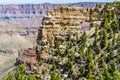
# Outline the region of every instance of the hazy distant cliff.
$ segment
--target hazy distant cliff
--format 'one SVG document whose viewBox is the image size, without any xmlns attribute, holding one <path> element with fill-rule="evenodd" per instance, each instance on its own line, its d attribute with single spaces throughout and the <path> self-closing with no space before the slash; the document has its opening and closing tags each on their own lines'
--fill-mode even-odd
<svg viewBox="0 0 120 80">
<path fill-rule="evenodd" d="M 76 3 L 64 4 L 52 4 L 48 3 L 42 4 L 22 4 L 16 5 L 18 4 L 4 5 L 0 5 L 0 13 L 5 14 L 45 14 L 49 12 L 47 11 L 51 11 L 50 10 L 57 7 L 58 6 L 66 5 L 67 6 L 72 6 L 87 7 L 92 7 L 96 5 L 97 4 L 99 3 L 95 2 L 78 2 L 80 3 Z M 99 4 L 103 4 L 105 3 L 101 3 Z"/>
<path fill-rule="evenodd" d="M 64 4 L 52 4 L 48 3 L 42 4 L 21 4 L 17 5 L 17 4 L 4 5 L 0 5 L 0 19 L 8 22 L 11 23 L 25 26 L 26 27 L 37 27 L 42 24 L 40 24 L 43 17 L 43 15 L 47 14 L 49 11 L 59 6 L 71 6 L 86 7 L 92 7 L 96 5 L 98 3 L 94 2 L 82 2 L 78 3 Z M 99 4 L 103 4 L 105 3 L 101 3 Z"/>
<path fill-rule="evenodd" d="M 18 4 L 4 5 L 0 5 L 0 13 L 5 14 L 45 14 L 50 10 L 56 7 L 57 6 L 59 6 L 59 3 L 58 5 L 56 4 L 51 4 L 47 3 L 49 4 L 45 3 L 47 4 L 24 4 L 16 5 Z"/>
</svg>

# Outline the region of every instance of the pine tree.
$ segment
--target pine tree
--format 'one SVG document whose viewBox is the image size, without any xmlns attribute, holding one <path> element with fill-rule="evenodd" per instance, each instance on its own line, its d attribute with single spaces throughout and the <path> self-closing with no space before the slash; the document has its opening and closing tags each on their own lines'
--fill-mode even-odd
<svg viewBox="0 0 120 80">
<path fill-rule="evenodd" d="M 111 62 L 111 66 L 112 72 L 116 71 L 117 69 L 116 63 L 113 59 Z"/>
<path fill-rule="evenodd" d="M 24 74 L 26 69 L 26 68 L 25 64 L 22 64 L 16 67 L 17 71 L 20 71 L 20 73 Z"/>
<path fill-rule="evenodd" d="M 120 53 L 120 32 L 117 38 L 117 43 L 118 51 L 117 49 L 118 53 Z M 120 54 L 119 54 L 119 55 L 120 55 Z"/>
<path fill-rule="evenodd" d="M 73 62 L 69 59 L 68 58 L 67 67 L 68 71 L 71 73 L 73 73 Z"/>
<path fill-rule="evenodd" d="M 113 31 L 111 27 L 109 27 L 109 37 L 110 39 L 113 38 Z"/>
<path fill-rule="evenodd" d="M 57 75 L 55 71 L 52 71 L 51 74 L 51 80 L 57 80 Z"/>
<path fill-rule="evenodd" d="M 58 41 L 55 41 L 55 47 L 56 49 L 59 48 L 60 44 L 60 41 L 56 40 Z"/>
<path fill-rule="evenodd" d="M 108 22 L 110 22 L 110 20 L 114 19 L 112 17 L 112 12 L 110 10 L 107 14 Z"/>
<path fill-rule="evenodd" d="M 104 29 L 108 29 L 108 18 L 106 16 L 103 22 L 103 27 Z"/>
<path fill-rule="evenodd" d="M 61 54 L 60 48 L 57 48 L 56 53 L 55 55 L 60 56 Z"/>
<path fill-rule="evenodd" d="M 59 74 L 57 74 L 57 79 L 55 80 L 61 80 L 61 78 Z"/>
<path fill-rule="evenodd" d="M 51 80 L 61 80 L 61 78 L 59 74 L 57 73 L 56 72 L 56 65 L 54 64 L 53 63 L 51 75 Z"/>
<path fill-rule="evenodd" d="M 79 49 L 80 54 L 84 59 L 85 55 L 85 51 L 84 53 L 85 47 L 84 43 L 83 45 L 82 43 Z"/>
<path fill-rule="evenodd" d="M 101 48 L 103 48 L 107 45 L 108 41 L 107 31 L 104 29 L 103 28 L 102 33 L 101 44 Z"/>
<path fill-rule="evenodd" d="M 66 48 L 64 52 L 64 56 L 68 55 L 69 51 L 69 47 L 70 46 L 66 45 Z"/>
<path fill-rule="evenodd" d="M 75 58 L 75 56 L 73 52 L 71 50 L 70 53 L 69 59 L 73 62 L 74 62 Z"/>
<path fill-rule="evenodd" d="M 107 46 L 107 51 L 110 53 L 112 53 L 113 49 L 112 51 L 112 46 L 110 42 L 109 42 Z"/>
<path fill-rule="evenodd" d="M 114 33 L 112 41 L 112 46 L 115 46 L 116 42 L 115 33 Z"/>
<path fill-rule="evenodd" d="M 55 71 L 56 69 L 56 65 L 54 63 L 52 66 L 52 71 Z"/>
<path fill-rule="evenodd" d="M 95 31 L 95 41 L 94 45 L 98 45 L 97 44 L 98 40 L 97 42 L 98 32 L 98 26 L 96 26 Z"/>
<path fill-rule="evenodd" d="M 2 79 L 3 80 L 13 80 L 13 76 L 14 77 L 12 73 L 10 71 L 7 76 Z"/>
<path fill-rule="evenodd" d="M 85 44 L 86 46 L 87 39 L 87 35 L 85 31 L 84 32 L 81 37 L 81 43 Z"/>
<path fill-rule="evenodd" d="M 111 3 L 107 2 L 104 7 L 106 10 L 110 4 Z"/>
<path fill-rule="evenodd" d="M 111 24 L 111 28 L 112 28 L 114 32 L 118 32 L 119 30 L 119 24 L 117 19 L 114 19 L 112 23 Z"/>
</svg>

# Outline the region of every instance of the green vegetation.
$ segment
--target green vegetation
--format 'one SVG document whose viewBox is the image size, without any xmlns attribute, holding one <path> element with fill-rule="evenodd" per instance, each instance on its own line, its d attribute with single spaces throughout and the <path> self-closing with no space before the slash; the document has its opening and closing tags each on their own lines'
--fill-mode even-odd
<svg viewBox="0 0 120 80">
<path fill-rule="evenodd" d="M 99 44 L 101 44 L 101 48 L 102 48 L 106 47 L 108 42 L 108 38 L 106 29 L 103 29 L 101 32 L 102 37 L 101 37 L 100 41 L 101 39 L 101 43 Z"/>
<path fill-rule="evenodd" d="M 5 80 L 37 80 L 37 78 L 33 75 L 29 76 L 31 75 L 26 75 L 25 70 L 26 72 L 26 66 L 23 64 L 20 65 L 16 67 L 16 72 L 12 73 L 9 72 L 7 76 L 4 78 L 2 79 Z"/>
<path fill-rule="evenodd" d="M 60 46 L 63 43 L 59 40 L 55 41 L 55 44 L 54 49 L 52 54 L 49 54 L 53 56 L 47 59 L 48 60 L 43 60 L 42 65 L 40 62 L 38 67 L 45 65 L 44 67 L 48 66 L 47 68 L 49 73 L 50 79 L 51 80 L 67 80 L 65 79 L 72 80 L 120 80 L 120 66 L 119 68 L 120 60 L 120 20 L 119 22 L 118 17 L 119 15 L 114 11 L 105 11 L 105 13 L 104 17 L 100 24 L 97 26 L 93 26 L 94 24 L 95 23 L 91 22 L 91 30 L 95 29 L 94 30 L 94 31 L 85 31 L 80 36 L 76 33 L 74 36 L 72 33 L 68 32 L 69 33 L 67 42 L 64 44 L 65 48 L 61 49 Z M 25 75 L 26 69 L 24 65 L 20 65 L 16 67 L 16 71 L 14 74 L 10 73 L 2 80 L 11 80 L 14 78 L 17 80 L 39 80 L 42 78 L 38 78 L 36 75 Z M 111 6 L 115 6 L 116 9 L 120 9 L 120 2 L 116 2 L 112 4 L 108 3 L 104 6 L 104 9 L 106 10 Z M 44 74 L 35 73 L 38 74 L 41 76 L 45 74 L 44 70 L 43 72 Z M 77 37 L 77 39 L 73 39 L 70 37 L 72 36 L 75 38 Z M 97 7 L 102 7 L 101 5 L 97 5 Z"/>
</svg>

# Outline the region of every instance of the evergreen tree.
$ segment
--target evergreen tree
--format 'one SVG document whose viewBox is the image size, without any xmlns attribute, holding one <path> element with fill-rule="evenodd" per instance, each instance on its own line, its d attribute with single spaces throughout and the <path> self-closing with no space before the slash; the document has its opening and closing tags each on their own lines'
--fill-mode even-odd
<svg viewBox="0 0 120 80">
<path fill-rule="evenodd" d="M 61 79 L 60 75 L 56 73 L 56 65 L 54 64 L 53 63 L 51 75 L 51 80 L 61 80 Z"/>
<path fill-rule="evenodd" d="M 68 71 L 71 73 L 73 73 L 73 62 L 69 59 L 68 58 L 67 67 Z"/>
<path fill-rule="evenodd" d="M 110 66 L 111 64 L 111 71 L 113 72 L 117 70 L 116 62 L 113 60 L 112 59 Z"/>
<path fill-rule="evenodd" d="M 86 45 L 87 39 L 87 35 L 85 31 L 84 32 L 81 37 L 81 44 L 82 42 L 85 46 Z"/>
<path fill-rule="evenodd" d="M 96 26 L 95 31 L 95 41 L 94 45 L 98 45 L 97 44 L 98 40 L 97 42 L 98 32 L 98 26 Z"/>
<path fill-rule="evenodd" d="M 25 64 L 20 64 L 22 65 L 19 65 L 16 67 L 17 71 L 20 71 L 20 73 L 24 74 L 26 69 L 26 68 Z"/>
<path fill-rule="evenodd" d="M 113 19 L 112 16 L 112 12 L 110 11 L 108 11 L 107 15 L 106 13 L 108 20 L 108 22 L 111 22 L 109 21 Z"/>
<path fill-rule="evenodd" d="M 107 2 L 104 7 L 106 10 L 110 4 L 111 3 Z"/>
<path fill-rule="evenodd" d="M 57 75 L 55 71 L 52 71 L 51 74 L 51 80 L 57 80 Z"/>
<path fill-rule="evenodd" d="M 55 41 L 55 47 L 56 49 L 59 48 L 60 44 L 60 41 L 56 40 L 58 41 Z"/>
<path fill-rule="evenodd" d="M 120 32 L 117 38 L 117 44 L 118 50 L 117 50 L 119 54 L 120 52 Z"/>
<path fill-rule="evenodd" d="M 115 71 L 114 73 L 113 71 L 113 80 L 120 80 L 120 72 L 119 71 Z"/>
<path fill-rule="evenodd" d="M 69 46 L 67 45 L 66 44 L 66 48 L 64 52 L 64 56 L 66 56 L 69 52 Z"/>
<path fill-rule="evenodd" d="M 112 41 L 112 46 L 115 46 L 116 42 L 115 33 L 114 33 Z"/>
<path fill-rule="evenodd" d="M 79 49 L 79 51 L 82 57 L 84 58 L 85 56 L 85 51 L 84 53 L 85 47 L 84 43 L 83 45 L 82 43 Z"/>
<path fill-rule="evenodd" d="M 109 27 L 109 37 L 110 39 L 113 38 L 113 31 L 111 27 Z"/>
<path fill-rule="evenodd" d="M 55 71 L 56 69 L 56 65 L 54 63 L 52 66 L 52 71 Z"/>
<path fill-rule="evenodd" d="M 75 58 L 75 56 L 73 52 L 71 50 L 70 53 L 69 59 L 73 62 L 74 62 Z"/>
<path fill-rule="evenodd" d="M 108 29 L 108 18 L 106 16 L 103 22 L 103 27 L 104 29 Z"/>
<path fill-rule="evenodd" d="M 119 24 L 117 19 L 114 19 L 112 23 L 111 24 L 111 28 L 112 28 L 114 32 L 118 32 L 119 30 Z"/>
<path fill-rule="evenodd" d="M 107 45 L 108 41 L 107 31 L 104 29 L 102 31 L 102 35 L 101 44 L 101 48 L 103 48 Z"/>
<path fill-rule="evenodd" d="M 13 75 L 10 71 L 7 76 L 2 79 L 3 80 L 13 80 L 14 78 L 13 79 Z"/>
<path fill-rule="evenodd" d="M 109 42 L 107 46 L 107 51 L 110 53 L 112 53 L 113 49 L 112 51 L 112 46 L 110 42 Z"/>
<path fill-rule="evenodd" d="M 57 48 L 56 53 L 57 57 L 59 55 L 60 57 L 61 53 L 60 48 Z"/>
</svg>

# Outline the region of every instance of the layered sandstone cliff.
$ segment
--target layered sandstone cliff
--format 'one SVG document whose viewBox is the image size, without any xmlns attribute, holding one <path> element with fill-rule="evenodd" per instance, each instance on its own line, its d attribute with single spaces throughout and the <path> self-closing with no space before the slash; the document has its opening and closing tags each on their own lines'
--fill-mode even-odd
<svg viewBox="0 0 120 80">
<path fill-rule="evenodd" d="M 65 47 L 64 43 L 67 42 L 68 38 L 68 37 L 73 37 L 73 40 L 74 39 L 75 39 L 74 35 L 76 34 L 80 34 L 81 30 L 87 30 L 83 28 L 86 28 L 81 26 L 86 22 L 87 22 L 86 25 L 87 25 L 87 23 L 89 24 L 92 20 L 96 22 L 97 24 L 101 23 L 102 19 L 103 21 L 104 16 L 107 16 L 106 13 L 107 12 L 115 13 L 118 17 L 119 19 L 119 13 L 118 9 L 112 6 L 98 6 L 91 8 L 74 7 L 71 7 L 65 6 L 63 7 L 59 7 L 51 11 L 45 16 L 43 17 L 42 22 L 42 26 L 39 27 L 38 37 L 37 38 L 38 47 L 37 51 L 38 49 L 38 54 L 42 55 L 40 54 L 50 53 L 49 48 L 54 47 L 55 41 L 60 40 L 58 41 L 62 41 L 61 42 Z M 90 27 L 90 25 L 89 25 L 86 27 Z"/>
<path fill-rule="evenodd" d="M 38 56 L 39 55 L 41 56 L 45 54 L 46 56 L 46 53 L 50 53 L 49 48 L 49 47 L 53 47 L 54 46 L 54 42 L 57 40 L 61 41 L 63 45 L 68 39 L 69 35 L 69 33 L 73 34 L 73 35 L 77 33 L 78 34 L 80 34 L 81 27 L 83 22 L 90 22 L 91 18 L 91 16 L 93 20 L 97 20 L 99 21 L 102 19 L 98 16 L 102 10 L 101 8 L 101 11 L 96 11 L 95 8 L 87 8 L 73 7 L 69 7 L 65 6 L 67 7 L 59 7 L 51 11 L 45 16 L 43 17 L 42 22 L 42 26 L 40 26 L 37 40 L 38 46 L 37 45 L 38 49 L 37 48 L 38 52 Z"/>
</svg>

